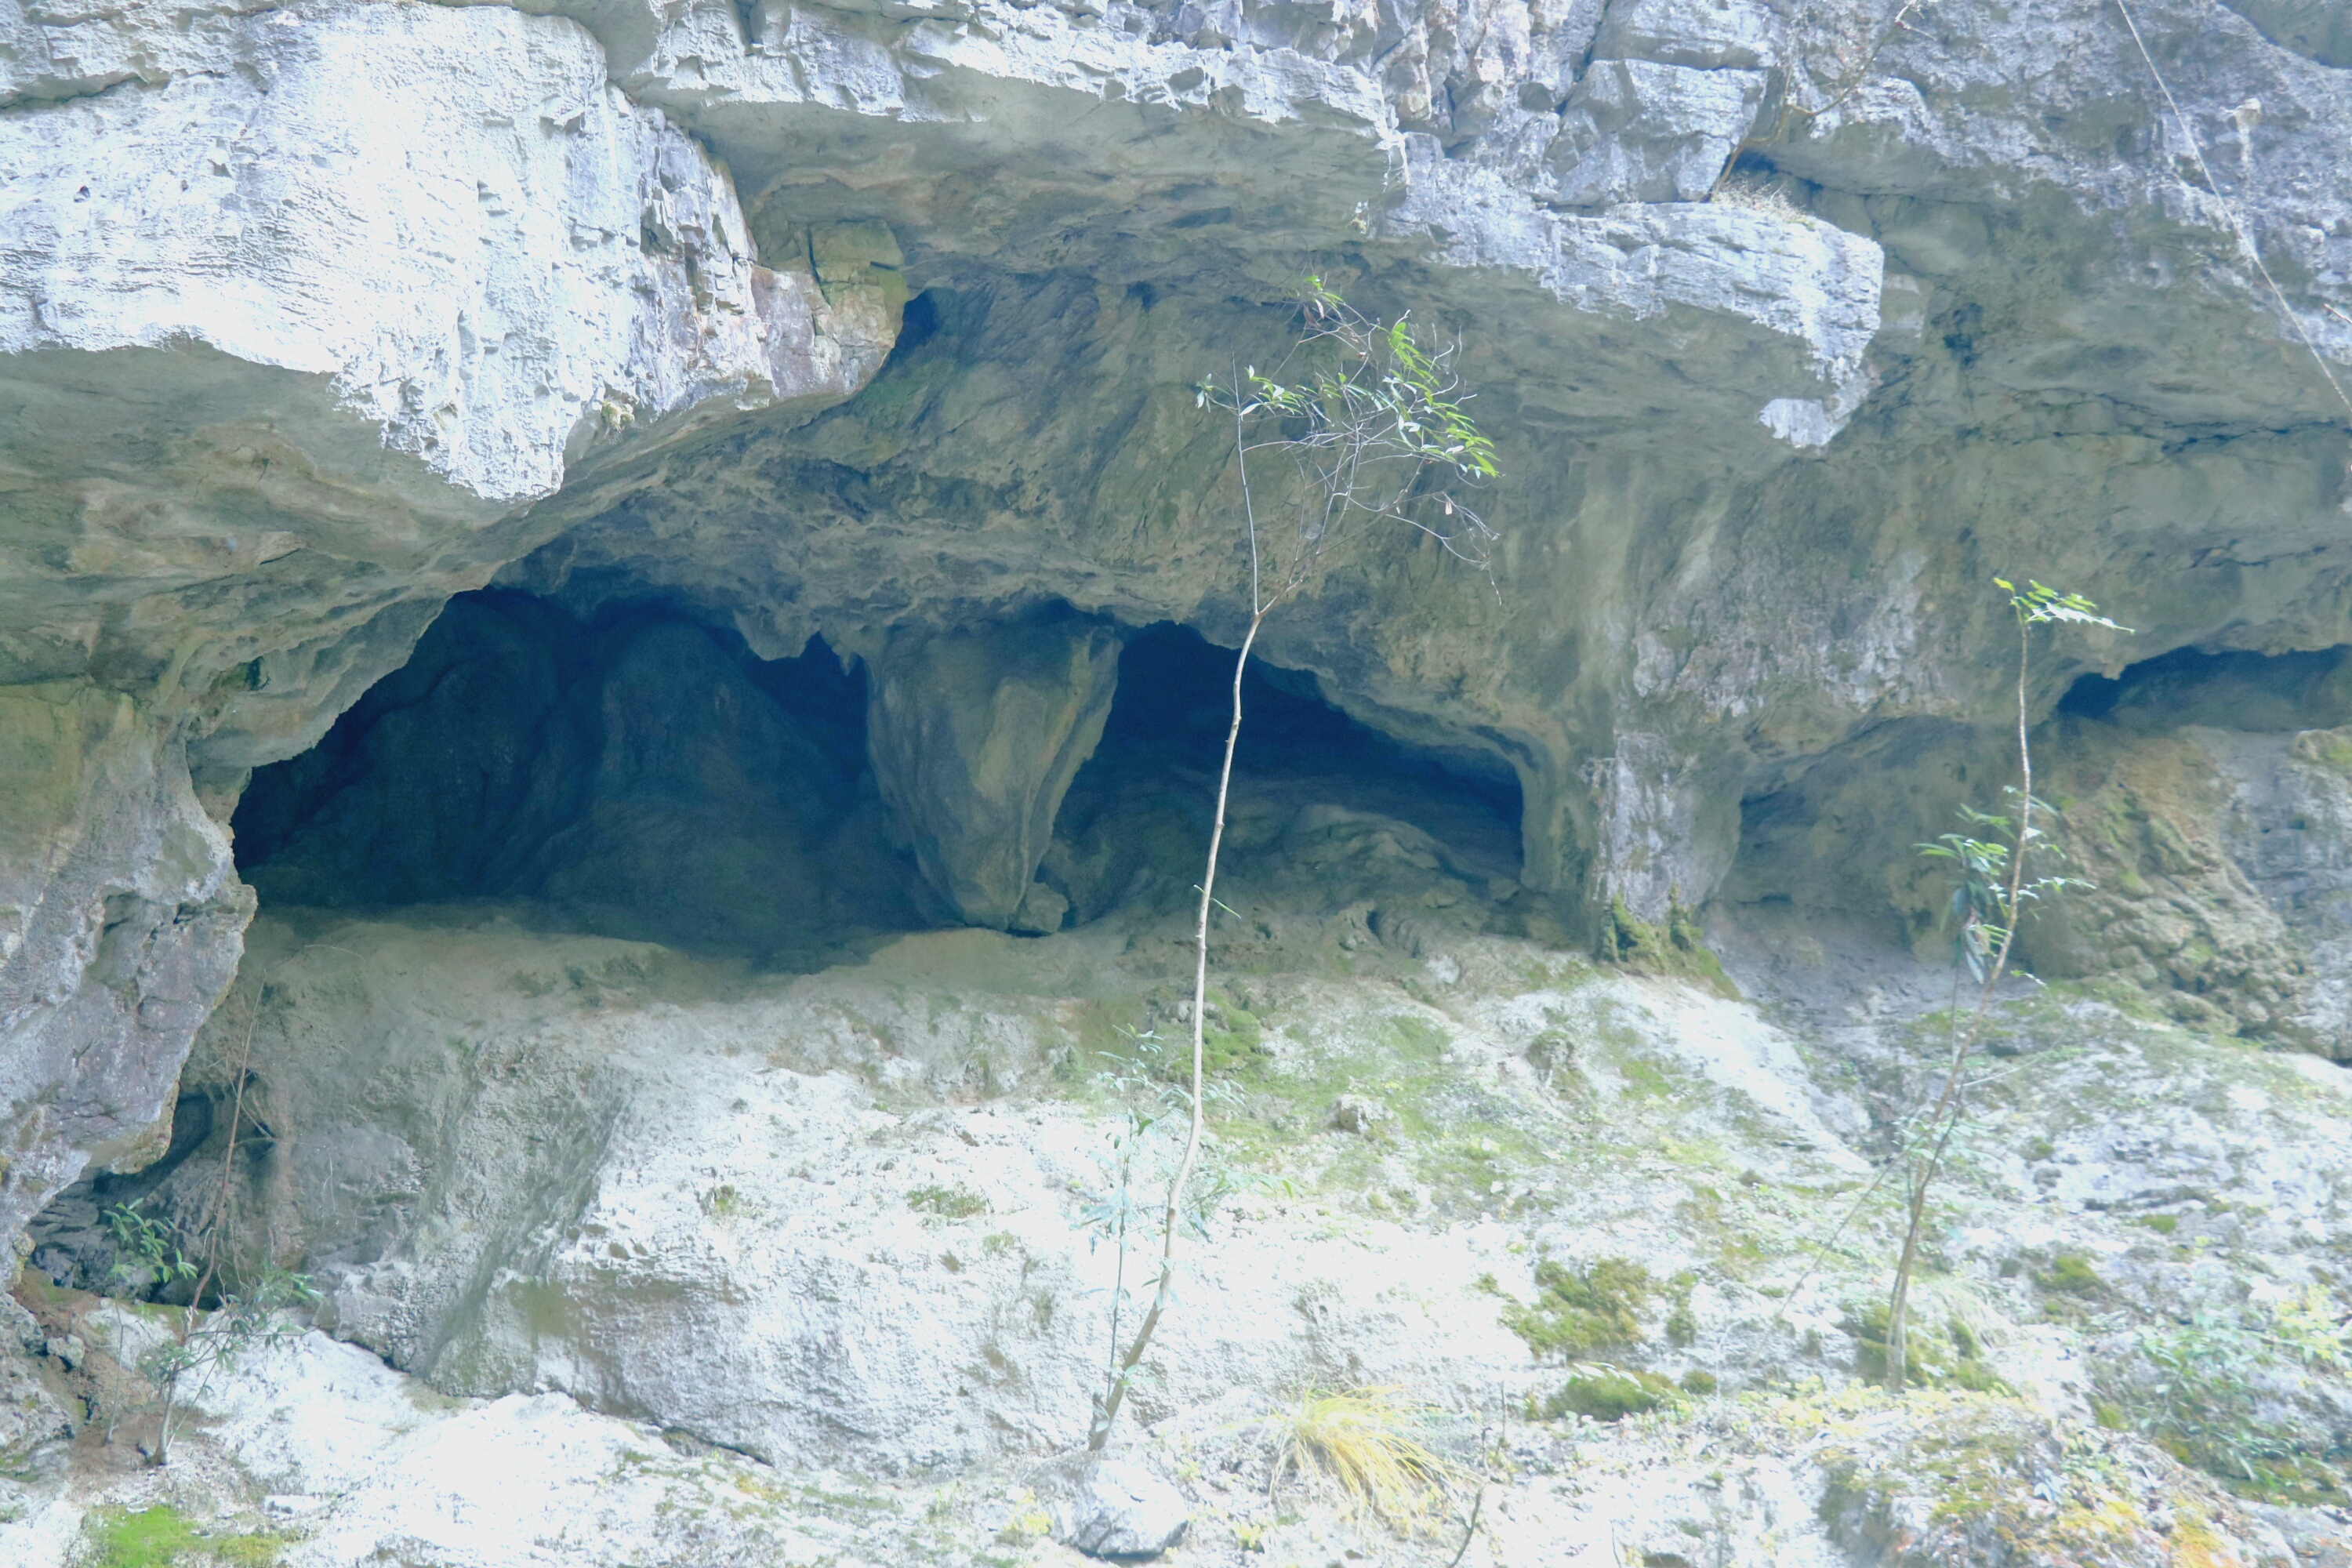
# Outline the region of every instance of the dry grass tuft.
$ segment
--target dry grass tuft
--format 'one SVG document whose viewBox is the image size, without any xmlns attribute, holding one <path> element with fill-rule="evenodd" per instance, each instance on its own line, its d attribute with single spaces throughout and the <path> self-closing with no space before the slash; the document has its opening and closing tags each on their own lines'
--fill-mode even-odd
<svg viewBox="0 0 2352 1568">
<path fill-rule="evenodd" d="M 1415 1433 L 1424 1424 L 1431 1408 L 1389 1386 L 1368 1386 L 1334 1394 L 1309 1390 L 1288 1409 L 1267 1418 L 1279 1444 L 1275 1476 L 1313 1465 L 1328 1474 L 1358 1507 L 1370 1511 L 1392 1528 L 1411 1531 L 1434 1525 L 1450 1485 L 1460 1479 L 1460 1467 L 1431 1449 Z"/>
<path fill-rule="evenodd" d="M 1783 184 L 1771 180 L 1744 175 L 1727 176 L 1708 199 L 1716 203 L 1738 206 L 1786 222 L 1803 223 L 1813 221 L 1811 216 L 1797 205 Z"/>
</svg>

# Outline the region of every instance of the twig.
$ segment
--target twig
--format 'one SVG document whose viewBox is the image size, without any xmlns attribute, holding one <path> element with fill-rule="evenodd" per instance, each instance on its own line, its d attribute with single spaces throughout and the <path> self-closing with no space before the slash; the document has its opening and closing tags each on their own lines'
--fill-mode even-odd
<svg viewBox="0 0 2352 1568">
<path fill-rule="evenodd" d="M 1458 1568 L 1475 1537 L 1486 1489 L 1489 1483 L 1482 1479 L 1474 1495 L 1474 1502 L 1468 1517 L 1464 1541 L 1446 1568 Z"/>
</svg>

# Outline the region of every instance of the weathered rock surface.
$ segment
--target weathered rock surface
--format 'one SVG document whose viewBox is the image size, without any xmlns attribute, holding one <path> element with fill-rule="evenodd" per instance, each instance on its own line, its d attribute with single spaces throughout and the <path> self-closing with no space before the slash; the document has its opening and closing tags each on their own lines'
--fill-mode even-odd
<svg viewBox="0 0 2352 1568">
<path fill-rule="evenodd" d="M 1190 1522 L 1190 1508 L 1181 1492 L 1143 1463 L 1131 1458 L 1106 1457 L 1071 1467 L 1050 1510 L 1055 1539 L 1093 1557 L 1122 1559 L 1153 1558 L 1180 1542 Z"/>
<path fill-rule="evenodd" d="M 1181 391 L 1208 367 L 1278 352 L 1286 281 L 1314 255 L 1367 301 L 1457 329 L 1510 478 L 1494 506 L 1514 538 L 1494 588 L 1399 546 L 1345 561 L 1267 645 L 1358 714 L 1518 773 L 1526 883 L 1651 918 L 1712 894 L 1739 856 L 1739 800 L 1767 796 L 1892 718 L 1982 719 L 1998 685 L 1988 572 L 2027 564 L 2108 601 L 2141 637 L 2072 647 L 2043 666 L 2042 705 L 2077 673 L 2189 645 L 2276 651 L 2342 640 L 2340 405 L 2303 341 L 2342 353 L 2346 205 L 2326 173 L 2348 127 L 2333 23 L 2290 5 L 2150 0 L 2133 13 L 2187 120 L 2171 117 L 2113 6 L 2079 0 L 1887 16 L 1879 5 L 1504 4 L 1359 13 L 1269 6 L 548 7 L 220 6 L 167 26 L 142 10 L 8 11 L 4 369 L 14 481 L 0 634 L 8 679 L 91 679 L 138 702 L 164 752 L 187 743 L 208 789 L 303 746 L 403 657 L 443 599 L 499 572 L 583 606 L 657 592 L 784 658 L 816 632 L 856 648 L 1066 603 L 1115 622 L 1233 626 L 1237 563 L 1221 507 L 1229 453 Z M 793 427 L 875 375 L 908 288 L 927 289 L 917 338 L 852 409 Z M 1016 918 L 995 887 L 965 911 L 991 925 Z M 2183 170 L 2192 132 L 2221 191 Z M 2291 321 L 2251 266 L 2268 258 Z"/>
<path fill-rule="evenodd" d="M 870 663 L 867 738 L 878 788 L 897 837 L 909 845 L 928 878 L 966 923 L 1000 929 L 1058 930 L 1067 902 L 1049 889 L 1032 892 L 1065 793 L 1101 736 L 1117 685 L 1120 638 L 1099 624 L 1055 623 L 992 630 L 894 637 Z"/>
<path fill-rule="evenodd" d="M 1065 1212 L 1100 1126 L 1085 1054 L 1172 1023 L 1173 905 L 1199 871 L 1201 724 L 1174 701 L 1122 732 L 1110 674 L 1166 621 L 1230 640 L 1244 604 L 1230 433 L 1189 395 L 1202 374 L 1282 362 L 1302 269 L 1451 335 L 1503 460 L 1491 579 L 1408 537 L 1358 542 L 1268 627 L 1266 685 L 1345 710 L 1295 706 L 1234 825 L 1236 908 L 1213 1048 L 1261 1100 L 1235 1160 L 1320 1184 L 1313 1205 L 1235 1207 L 1265 1256 L 1205 1277 L 1238 1327 L 1171 1330 L 1161 1415 L 1232 1388 L 1399 1376 L 1457 1400 L 1570 1391 L 1508 1334 L 1478 1274 L 1527 1308 L 1536 1252 L 1690 1270 L 1687 1346 L 1652 1300 L 1640 1370 L 1755 1380 L 1811 1363 L 1805 1331 L 1869 1354 L 1861 1253 L 1791 1303 L 1750 1252 L 1804 1248 L 1916 1098 L 1916 1016 L 1945 994 L 1885 938 L 1929 952 L 1940 889 L 1913 851 L 2006 779 L 2011 628 L 1995 572 L 2081 588 L 2137 630 L 2038 643 L 2029 699 L 2068 838 L 2099 886 L 2028 936 L 2058 996 L 2005 1013 L 1990 1136 L 1933 1247 L 1949 1378 L 2000 1378 L 2044 1408 L 1955 1417 L 2002 1439 L 1999 1487 L 2195 1520 L 2249 1562 L 2258 1531 L 2125 1440 L 2084 1468 L 2095 1401 L 2190 1453 L 2216 1417 L 2160 1409 L 2161 1365 L 2258 1364 L 2222 1399 L 2230 1444 L 2301 1487 L 2346 1428 L 2340 1372 L 2316 1334 L 2346 1201 L 2335 1068 L 2250 1055 L 2244 1039 L 2347 1050 L 2347 604 L 2345 363 L 2352 361 L 2352 53 L 2337 7 L 2279 1 L 2114 0 L 1411 0 L 1400 5 L 541 0 L 509 6 L 0 7 L 0 1237 L 94 1168 L 193 1213 L 163 1118 L 258 1073 L 247 1196 L 331 1285 L 336 1330 L 482 1396 L 554 1389 L 762 1453 L 913 1468 L 1069 1442 L 1105 1283 Z M 533 1397 L 373 1436 L 286 1484 L 352 1493 L 312 1559 L 460 1561 L 390 1478 L 431 1472 L 433 1508 L 483 1508 L 482 1436 L 601 1471 L 638 1463 L 609 1418 Z M 1707 1510 L 1722 1561 L 1785 1521 L 1801 1555 L 1978 1551 L 1979 1536 L 1910 1534 L 1935 1488 L 1874 1468 L 1819 1429 L 1763 1442 Z M 1491 1548 L 1672 1554 L 1705 1489 L 1663 1458 L 1607 1506 L 1528 1488 Z M 1691 932 L 1702 907 L 1782 1011 L 1559 965 L 1594 931 Z M 631 1535 L 761 1471 L 667 1462 L 588 1534 Z M 253 912 L 224 830 L 248 784 L 239 850 L 278 920 L 174 1095 Z M 763 1525 L 677 1543 L 682 1563 L 835 1551 Z M 47 1222 L 66 1275 L 96 1258 L 96 1183 Z M 1940 1428 L 1895 1421 L 1875 1452 L 1926 1453 Z M 60 1500 L 38 1539 L 66 1552 L 82 1505 Z"/>
<path fill-rule="evenodd" d="M 226 835 L 192 792 L 180 746 L 157 737 L 152 719 L 130 698 L 83 680 L 0 689 L 0 755 L 9 784 L 0 795 L 0 834 L 10 848 L 0 872 L 0 1070 L 8 1112 L 0 1149 L 0 1232 L 11 1237 L 89 1164 L 133 1171 L 163 1152 L 179 1062 L 234 974 L 254 897 L 236 878 Z"/>
</svg>

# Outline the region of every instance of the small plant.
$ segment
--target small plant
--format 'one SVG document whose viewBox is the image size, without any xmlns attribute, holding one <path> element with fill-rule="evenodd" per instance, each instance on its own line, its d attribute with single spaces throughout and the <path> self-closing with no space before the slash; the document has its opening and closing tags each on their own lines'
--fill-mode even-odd
<svg viewBox="0 0 2352 1568">
<path fill-rule="evenodd" d="M 191 1308 L 183 1331 L 173 1341 L 142 1356 L 140 1369 L 158 1389 L 162 1409 L 154 1461 L 159 1466 L 168 1463 L 173 1440 L 194 1396 L 200 1395 L 215 1371 L 232 1371 L 239 1358 L 255 1351 L 278 1345 L 303 1331 L 288 1314 L 314 1305 L 321 1297 L 307 1275 L 268 1266 L 249 1289 L 226 1295 L 219 1310 L 205 1315 Z"/>
<path fill-rule="evenodd" d="M 1532 1354 L 1578 1359 L 1599 1351 L 1637 1344 L 1643 1336 L 1638 1315 L 1654 1287 L 1648 1270 L 1628 1259 L 1603 1258 L 1579 1271 L 1549 1258 L 1538 1265 L 1534 1276 L 1540 1293 L 1534 1306 L 1514 1305 L 1504 1310 L 1504 1322 L 1528 1344 Z"/>
<path fill-rule="evenodd" d="M 916 1212 L 948 1220 L 968 1219 L 988 1212 L 990 1205 L 985 1196 L 958 1183 L 954 1187 L 929 1184 L 910 1189 L 906 1199 L 908 1207 Z"/>
<path fill-rule="evenodd" d="M 2275 1302 L 2271 1309 L 2272 1320 L 2266 1338 L 2275 1347 L 2315 1370 L 2343 1375 L 2352 1373 L 2352 1317 L 2339 1309 L 2322 1287 L 2313 1282 Z"/>
<path fill-rule="evenodd" d="M 184 1412 L 189 1378 L 195 1375 L 199 1391 L 214 1368 L 229 1369 L 237 1356 L 252 1349 L 279 1342 L 299 1331 L 281 1315 L 289 1310 L 312 1305 L 320 1297 L 308 1277 L 269 1266 L 248 1291 L 224 1293 L 218 1310 L 203 1314 L 200 1299 L 188 1305 L 174 1340 L 142 1356 L 139 1369 L 157 1389 L 162 1413 L 153 1462 L 167 1464 L 173 1438 Z M 212 1271 L 203 1270 L 180 1249 L 173 1228 L 126 1204 L 105 1211 L 104 1216 L 119 1249 L 109 1281 L 144 1289 L 176 1281 L 197 1280 L 199 1291 L 213 1280 Z"/>
<path fill-rule="evenodd" d="M 1967 1119 L 1967 1061 L 1982 1033 L 1992 1001 L 2012 957 L 2017 931 L 2031 901 L 2085 884 L 2059 875 L 2027 879 L 2028 858 L 2044 835 L 2034 824 L 2035 810 L 2049 810 L 2034 798 L 2030 728 L 2029 670 L 2034 627 L 2048 625 L 2095 626 L 2128 633 L 2084 597 L 2030 581 L 2024 590 L 1996 577 L 1994 584 L 2006 594 L 2020 635 L 2014 710 L 2021 783 L 2009 791 L 2016 816 L 1983 813 L 1962 805 L 1965 833 L 1948 833 L 1917 847 L 1923 856 L 1947 861 L 1958 874 L 1947 913 L 1955 926 L 1955 956 L 1979 984 L 1974 1005 L 1963 1019 L 1956 995 L 1940 1089 L 1923 1112 L 1910 1120 L 1896 1164 L 1906 1183 L 1906 1226 L 1889 1302 L 1885 1350 L 1885 1385 L 1899 1393 L 1907 1383 L 1907 1310 L 1933 1190 Z"/>
<path fill-rule="evenodd" d="M 137 1204 L 114 1205 L 102 1214 L 115 1244 L 116 1253 L 107 1275 L 108 1287 L 140 1291 L 165 1283 L 195 1279 L 199 1267 L 180 1250 L 172 1226 L 139 1213 Z"/>
<path fill-rule="evenodd" d="M 1160 1226 L 1161 1250 L 1150 1299 L 1132 1338 L 1112 1359 L 1104 1387 L 1094 1395 L 1087 1449 L 1102 1451 L 1175 1287 L 1177 1238 L 1187 1214 L 1187 1190 L 1201 1158 L 1204 1126 L 1210 934 L 1243 709 L 1245 665 L 1271 614 L 1307 591 L 1330 549 L 1347 535 L 1386 524 L 1405 526 L 1486 572 L 1494 532 L 1459 493 L 1498 476 L 1494 446 L 1467 413 L 1449 348 L 1426 346 L 1407 317 L 1384 323 L 1360 311 L 1317 277 L 1308 277 L 1298 293 L 1304 325 L 1291 354 L 1298 379 L 1285 381 L 1286 364 L 1263 376 L 1253 365 L 1225 380 L 1207 375 L 1195 387 L 1195 407 L 1229 414 L 1233 421 L 1242 542 L 1247 549 L 1249 615 L 1234 668 L 1228 721 L 1195 923 L 1187 1138 L 1167 1193 Z M 1271 500 L 1264 520 L 1251 475 L 1252 458 L 1279 458 L 1292 470 L 1288 526 L 1276 529 Z"/>
<path fill-rule="evenodd" d="M 2326 1504 L 2344 1501 L 2346 1479 L 2329 1465 L 2325 1437 L 2281 1398 L 2299 1373 L 2295 1358 L 2255 1312 L 2239 1315 L 2205 1312 L 2186 1324 L 2140 1329 L 2132 1335 L 2123 1354 L 2109 1353 L 2095 1365 L 2095 1386 L 2119 1423 L 2137 1429 L 2175 1457 L 2254 1493 L 2284 1500 Z"/>
<path fill-rule="evenodd" d="M 1371 1386 L 1337 1393 L 1307 1392 L 1290 1408 L 1268 1419 L 1277 1436 L 1273 1480 L 1313 1464 L 1332 1477 L 1351 1501 L 1394 1528 L 1412 1531 L 1429 1527 L 1459 1468 L 1434 1452 L 1416 1433 L 1425 1426 L 1429 1411 L 1391 1387 Z"/>
<path fill-rule="evenodd" d="M 1545 1414 L 1555 1420 L 1573 1414 L 1603 1423 L 1613 1423 L 1632 1415 L 1647 1413 L 1675 1401 L 1678 1390 L 1673 1381 L 1654 1373 L 1596 1365 L 1574 1374 L 1546 1402 Z"/>
</svg>

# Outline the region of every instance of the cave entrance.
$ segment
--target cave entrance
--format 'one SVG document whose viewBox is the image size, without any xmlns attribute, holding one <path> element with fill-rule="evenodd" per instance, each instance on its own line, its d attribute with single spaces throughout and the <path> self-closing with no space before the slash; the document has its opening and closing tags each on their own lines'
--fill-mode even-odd
<svg viewBox="0 0 2352 1568">
<path fill-rule="evenodd" d="M 256 772 L 233 817 L 239 867 L 268 905 L 354 909 L 488 904 L 531 925 L 749 957 L 767 967 L 817 967 L 882 936 L 957 923 L 887 805 L 868 744 L 867 670 L 814 638 L 797 658 L 761 660 L 736 636 L 659 605 L 628 605 L 583 619 L 553 602 L 495 589 L 454 598 L 402 668 L 373 687 L 310 752 Z M 1320 906 L 1381 874 L 1442 876 L 1475 885 L 1517 877 L 1520 788 L 1508 765 L 1475 752 L 1408 743 L 1357 721 L 1323 698 L 1314 677 L 1252 661 L 1224 871 Z M 1165 623 L 1126 635 L 1101 739 L 1071 779 L 1035 869 L 1058 927 L 1180 907 L 1199 878 L 1227 717 L 1233 652 Z"/>
<path fill-rule="evenodd" d="M 798 658 L 759 660 L 738 637 L 662 608 L 631 605 L 583 621 L 552 602 L 490 590 L 453 598 L 404 668 L 373 686 L 311 752 L 256 773 L 233 817 L 240 871 L 268 903 L 352 908 L 499 901 L 543 926 L 789 962 L 818 961 L 849 937 L 928 926 L 911 862 L 887 842 L 866 758 L 864 678 L 816 640 Z"/>
<path fill-rule="evenodd" d="M 2338 728 L 2352 722 L 2352 645 L 2270 655 L 2247 651 L 2208 652 L 2186 647 L 2128 666 L 2115 679 L 2089 673 L 2074 681 L 2057 706 L 2061 715 L 2107 722 L 2134 732 L 2160 732 L 2190 726 L 2252 732 L 2277 732 Z"/>
<path fill-rule="evenodd" d="M 1343 900 L 1382 869 L 1334 848 L 1341 843 L 1471 882 L 1515 882 L 1521 866 L 1521 788 L 1516 773 L 1499 758 L 1472 748 L 1416 745 L 1356 720 L 1323 697 L 1316 677 L 1253 658 L 1244 677 L 1244 710 L 1221 878 L 1288 885 L 1295 895 Z M 1215 778 L 1228 726 L 1234 650 L 1211 644 L 1191 628 L 1162 622 L 1131 635 L 1120 657 L 1118 687 L 1099 745 L 1070 784 L 1040 877 L 1068 898 L 1076 922 L 1146 897 L 1181 906 L 1197 885 L 1213 809 Z"/>
</svg>

